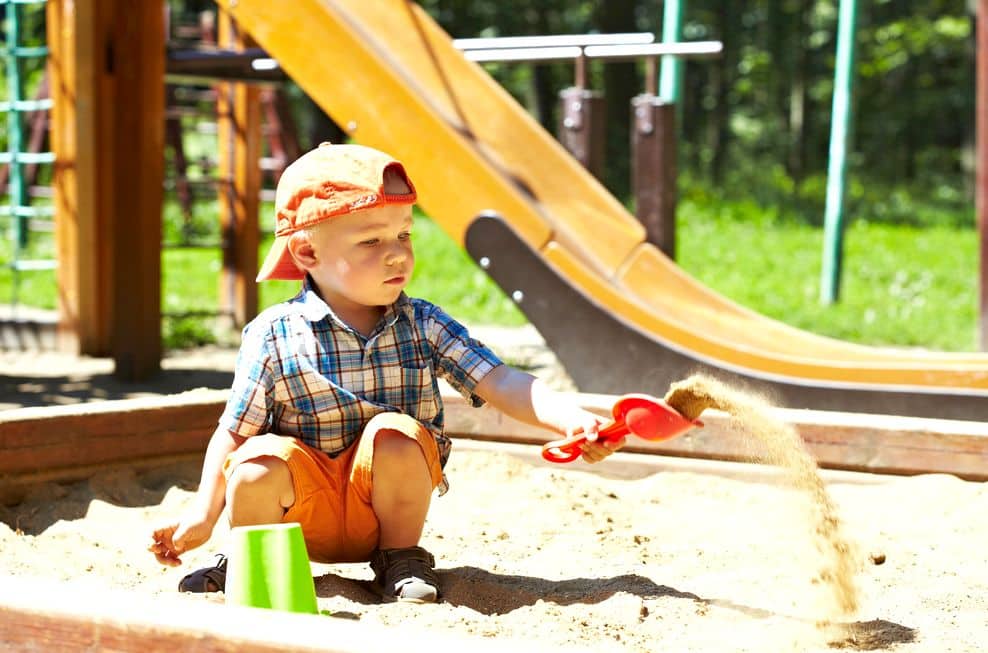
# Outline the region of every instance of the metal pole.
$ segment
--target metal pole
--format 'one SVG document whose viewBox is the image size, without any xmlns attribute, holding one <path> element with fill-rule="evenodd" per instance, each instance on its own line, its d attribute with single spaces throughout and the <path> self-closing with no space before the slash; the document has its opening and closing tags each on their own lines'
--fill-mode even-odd
<svg viewBox="0 0 988 653">
<path fill-rule="evenodd" d="M 975 202 L 980 245 L 979 294 L 979 343 L 982 351 L 988 350 L 988 0 L 978 0 L 976 22 L 976 176 Z"/>
<path fill-rule="evenodd" d="M 847 152 L 851 138 L 853 85 L 854 79 L 857 0 L 841 0 L 839 9 L 837 45 L 827 189 L 824 228 L 824 248 L 821 278 L 821 302 L 828 304 L 836 302 L 839 296 L 842 265 Z"/>
<path fill-rule="evenodd" d="M 664 102 L 674 104 L 679 101 L 682 76 L 682 62 L 680 58 L 671 56 L 662 57 L 661 69 L 660 96 Z M 685 0 L 665 0 L 664 4 L 663 27 L 662 39 L 664 44 L 678 43 L 681 39 Z"/>
<path fill-rule="evenodd" d="M 27 218 L 19 215 L 18 210 L 24 203 L 25 189 L 22 171 L 21 154 L 22 146 L 21 111 L 17 104 L 22 100 L 21 93 L 20 65 L 18 60 L 19 50 L 19 7 L 15 4 L 7 5 L 5 32 L 7 50 L 6 59 L 7 90 L 9 106 L 7 121 L 8 150 L 10 154 L 8 183 L 13 257 L 12 304 L 16 306 L 19 302 L 20 270 L 18 266 L 19 261 L 28 241 Z"/>
</svg>

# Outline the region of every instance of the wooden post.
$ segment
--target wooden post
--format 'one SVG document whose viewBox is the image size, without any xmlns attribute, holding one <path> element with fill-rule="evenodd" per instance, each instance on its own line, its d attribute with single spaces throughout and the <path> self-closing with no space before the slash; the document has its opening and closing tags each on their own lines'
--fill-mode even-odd
<svg viewBox="0 0 988 653">
<path fill-rule="evenodd" d="M 112 213 L 108 200 L 112 195 L 110 167 L 112 160 L 111 134 L 104 128 L 113 121 L 105 115 L 112 104 L 112 84 L 106 72 L 105 52 L 109 29 L 107 21 L 113 8 L 106 0 L 78 3 L 67 0 L 51 0 L 47 5 L 47 39 L 50 50 L 48 65 L 53 103 L 51 119 L 51 146 L 56 158 L 53 170 L 53 196 L 59 296 L 59 347 L 65 351 L 79 355 L 100 356 L 110 355 L 112 339 L 113 300 L 110 279 L 113 270 L 111 234 L 108 230 Z"/>
<path fill-rule="evenodd" d="M 223 83 L 218 85 L 217 97 L 218 131 L 218 158 L 220 174 L 219 207 L 223 245 L 223 270 L 220 282 L 220 309 L 223 314 L 231 316 L 235 326 L 242 327 L 258 313 L 257 275 L 259 239 L 259 199 L 261 187 L 260 153 L 261 139 L 261 120 L 258 88 L 244 83 Z M 242 49 L 256 44 L 237 27 L 228 13 L 221 10 L 219 16 L 219 42 L 222 47 Z"/>
<path fill-rule="evenodd" d="M 600 92 L 589 90 L 580 86 L 560 90 L 561 111 L 558 138 L 565 148 L 590 172 L 599 179 L 604 169 L 605 161 L 606 127 L 606 100 Z"/>
<path fill-rule="evenodd" d="M 114 5 L 112 39 L 109 43 L 110 74 L 115 88 L 112 125 L 113 149 L 113 248 L 114 271 L 111 280 L 114 300 L 113 349 L 116 377 L 130 381 L 147 378 L 160 370 L 161 348 L 161 248 L 164 159 L 165 89 L 165 6 L 161 1 L 133 3 L 115 0 Z"/>
<path fill-rule="evenodd" d="M 631 127 L 632 186 L 636 204 L 636 216 L 646 229 L 646 240 L 654 244 L 670 258 L 675 258 L 675 220 L 677 197 L 677 163 L 675 137 L 675 104 L 666 102 L 652 94 L 643 94 L 631 99 L 632 116 Z"/>
<path fill-rule="evenodd" d="M 84 3 L 54 0 L 48 4 L 49 69 L 52 82 L 53 111 L 54 189 L 62 346 L 79 354 L 114 357 L 116 375 L 125 380 L 138 380 L 156 373 L 160 367 L 160 255 L 163 160 L 165 37 L 163 3 L 124 3 L 120 0 L 96 0 Z"/>
</svg>

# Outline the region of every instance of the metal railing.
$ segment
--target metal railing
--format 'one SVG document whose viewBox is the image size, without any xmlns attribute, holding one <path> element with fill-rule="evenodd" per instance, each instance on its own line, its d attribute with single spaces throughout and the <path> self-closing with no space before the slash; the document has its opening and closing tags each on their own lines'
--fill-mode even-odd
<svg viewBox="0 0 988 653">
<path fill-rule="evenodd" d="M 49 206 L 32 206 L 25 173 L 25 167 L 54 163 L 53 152 L 25 152 L 24 129 L 24 115 L 51 110 L 52 99 L 25 99 L 22 60 L 48 57 L 47 46 L 22 46 L 20 5 L 33 5 L 44 4 L 46 0 L 0 0 L 0 5 L 7 11 L 4 28 L 5 44 L 1 49 L 6 77 L 7 100 L 0 103 L 0 110 L 6 114 L 7 152 L 0 152 L 0 163 L 7 166 L 7 204 L 0 207 L 0 216 L 8 221 L 6 232 L 11 244 L 11 255 L 6 264 L 12 271 L 12 293 L 11 304 L 18 306 L 22 271 L 52 270 L 57 264 L 53 259 L 29 259 L 27 253 L 32 229 L 40 227 L 50 231 L 53 208 Z"/>
</svg>

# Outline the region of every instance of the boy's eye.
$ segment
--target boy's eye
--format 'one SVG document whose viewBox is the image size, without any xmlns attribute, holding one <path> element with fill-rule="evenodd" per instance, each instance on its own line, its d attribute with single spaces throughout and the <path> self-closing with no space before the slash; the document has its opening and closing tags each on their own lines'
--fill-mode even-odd
<svg viewBox="0 0 988 653">
<path fill-rule="evenodd" d="M 409 240 L 411 237 L 411 233 L 406 231 L 407 232 L 401 232 L 398 237 L 399 237 L 399 240 Z"/>
<path fill-rule="evenodd" d="M 378 244 L 379 240 L 380 239 L 374 238 L 370 239 L 368 239 L 360 242 L 361 245 L 368 246 L 372 246 Z"/>
</svg>

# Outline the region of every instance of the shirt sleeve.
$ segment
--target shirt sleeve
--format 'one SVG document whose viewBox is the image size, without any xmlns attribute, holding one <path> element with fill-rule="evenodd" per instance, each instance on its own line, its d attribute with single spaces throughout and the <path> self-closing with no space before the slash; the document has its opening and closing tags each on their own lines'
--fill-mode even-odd
<svg viewBox="0 0 988 653">
<path fill-rule="evenodd" d="M 500 358 L 480 342 L 470 337 L 468 330 L 438 307 L 431 306 L 428 322 L 428 337 L 433 350 L 433 363 L 440 376 L 445 379 L 475 407 L 481 406 L 485 403 L 483 399 L 474 393 L 475 386 L 491 371 L 502 364 Z"/>
<path fill-rule="evenodd" d="M 242 342 L 238 355 L 232 388 L 224 412 L 219 421 L 219 425 L 231 432 L 244 437 L 248 437 L 269 431 L 272 420 L 272 413 L 274 405 L 274 378 L 271 353 L 266 329 L 253 323 L 244 328 Z"/>
</svg>

